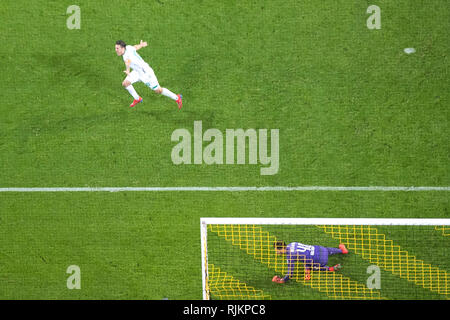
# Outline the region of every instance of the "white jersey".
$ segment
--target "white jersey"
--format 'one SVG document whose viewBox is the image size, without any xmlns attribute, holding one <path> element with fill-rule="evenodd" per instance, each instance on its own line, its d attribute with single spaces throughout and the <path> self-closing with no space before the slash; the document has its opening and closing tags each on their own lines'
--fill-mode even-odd
<svg viewBox="0 0 450 320">
<path fill-rule="evenodd" d="M 123 55 L 123 59 L 125 63 L 129 62 L 130 64 L 130 68 L 137 71 L 137 72 L 141 74 L 146 71 L 150 69 L 150 67 L 141 57 L 137 52 L 135 47 L 127 44 L 125 52 Z"/>
</svg>

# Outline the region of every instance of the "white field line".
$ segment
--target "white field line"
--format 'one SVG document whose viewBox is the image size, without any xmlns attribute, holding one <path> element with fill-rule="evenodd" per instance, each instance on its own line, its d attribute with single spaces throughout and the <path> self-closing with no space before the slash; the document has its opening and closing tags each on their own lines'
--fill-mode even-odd
<svg viewBox="0 0 450 320">
<path fill-rule="evenodd" d="M 0 188 L 0 192 L 87 192 L 169 192 L 180 191 L 197 192 L 201 191 L 205 192 L 216 191 L 234 192 L 257 191 L 363 191 L 402 192 L 438 191 L 450 191 L 450 187 L 446 186 L 420 186 L 416 187 L 412 186 L 329 186 L 299 186 L 295 187 L 281 186 L 267 186 L 265 187 L 35 187 L 29 188 L 25 187 L 11 188 Z"/>
</svg>

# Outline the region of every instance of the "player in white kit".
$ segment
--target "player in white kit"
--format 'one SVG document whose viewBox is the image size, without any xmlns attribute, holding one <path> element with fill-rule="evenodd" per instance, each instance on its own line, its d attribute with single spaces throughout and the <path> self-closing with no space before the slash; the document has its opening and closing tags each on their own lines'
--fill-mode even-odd
<svg viewBox="0 0 450 320">
<path fill-rule="evenodd" d="M 115 50 L 118 56 L 122 56 L 126 66 L 126 70 L 124 72 L 128 75 L 122 83 L 123 87 L 133 96 L 134 100 L 130 107 L 133 107 L 137 104 L 143 101 L 143 100 L 137 93 L 132 84 L 136 82 L 141 81 L 155 92 L 168 97 L 173 100 L 178 104 L 178 108 L 181 109 L 182 105 L 182 95 L 177 95 L 167 89 L 160 86 L 153 70 L 140 56 L 136 51 L 147 46 L 147 42 L 141 40 L 140 44 L 132 46 L 127 44 L 122 40 L 118 40 L 115 46 Z"/>
</svg>

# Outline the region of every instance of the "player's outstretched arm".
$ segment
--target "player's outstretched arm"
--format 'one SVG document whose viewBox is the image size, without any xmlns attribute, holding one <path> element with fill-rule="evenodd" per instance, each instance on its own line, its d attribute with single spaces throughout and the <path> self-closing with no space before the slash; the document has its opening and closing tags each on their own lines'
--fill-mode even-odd
<svg viewBox="0 0 450 320">
<path fill-rule="evenodd" d="M 134 47 L 137 51 L 138 50 L 142 48 L 147 46 L 148 45 L 146 41 L 145 43 L 142 39 L 140 42 L 140 44 L 134 45 Z"/>
</svg>

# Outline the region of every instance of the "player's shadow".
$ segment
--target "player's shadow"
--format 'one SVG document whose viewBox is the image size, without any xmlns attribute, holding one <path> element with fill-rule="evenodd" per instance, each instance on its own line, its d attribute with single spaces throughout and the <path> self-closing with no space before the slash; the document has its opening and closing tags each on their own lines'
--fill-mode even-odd
<svg viewBox="0 0 450 320">
<path fill-rule="evenodd" d="M 45 79 L 49 86 L 64 84 L 65 88 L 71 87 L 72 84 L 76 86 L 81 85 L 98 91 L 99 84 L 109 83 L 111 81 L 105 75 L 105 70 L 98 64 L 94 60 L 90 60 L 78 53 L 71 53 L 49 54 L 50 53 L 41 54 L 37 53 L 32 55 L 33 63 L 46 67 Z"/>
</svg>

